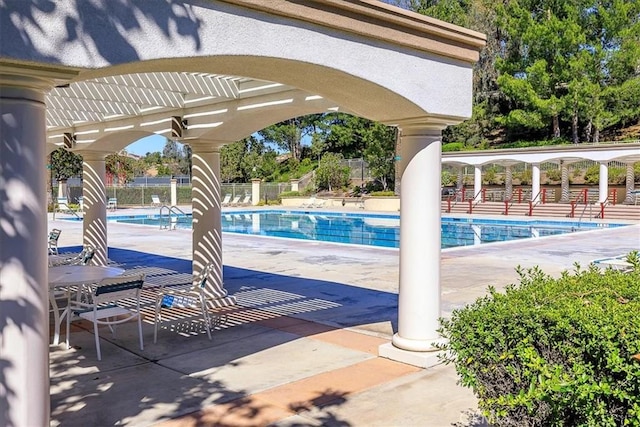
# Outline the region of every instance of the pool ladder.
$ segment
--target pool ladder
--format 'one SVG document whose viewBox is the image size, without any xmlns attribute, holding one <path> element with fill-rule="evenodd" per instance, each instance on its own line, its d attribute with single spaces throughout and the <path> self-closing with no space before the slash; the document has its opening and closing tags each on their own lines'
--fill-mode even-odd
<svg viewBox="0 0 640 427">
<path fill-rule="evenodd" d="M 187 215 L 181 209 L 176 206 L 170 206 L 164 205 L 160 207 L 159 220 L 160 230 L 165 229 L 172 230 L 176 228 L 178 222 L 180 222 L 180 219 L 186 219 Z M 166 216 L 164 215 L 166 210 Z"/>
</svg>

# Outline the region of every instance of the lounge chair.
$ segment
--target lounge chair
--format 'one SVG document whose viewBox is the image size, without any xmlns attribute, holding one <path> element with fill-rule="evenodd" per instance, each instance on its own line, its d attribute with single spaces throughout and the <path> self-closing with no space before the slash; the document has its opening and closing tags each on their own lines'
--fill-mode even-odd
<svg viewBox="0 0 640 427">
<path fill-rule="evenodd" d="M 162 205 L 162 203 L 158 195 L 151 195 L 151 201 L 152 199 L 151 206 L 154 207 L 161 207 Z"/>
<path fill-rule="evenodd" d="M 78 211 L 83 213 L 84 215 L 84 201 L 83 196 L 81 196 L 77 198 L 78 204 L 79 206 Z"/>
<path fill-rule="evenodd" d="M 107 204 L 107 209 L 115 211 L 117 208 L 117 198 L 109 198 Z"/>
<path fill-rule="evenodd" d="M 602 258 L 591 261 L 591 263 L 603 269 L 607 269 L 608 268 L 624 272 L 632 271 L 634 265 L 628 261 L 628 254 L 623 254 L 617 256 Z"/>
<path fill-rule="evenodd" d="M 99 325 L 107 325 L 115 337 L 115 326 L 133 320 L 137 320 L 139 337 L 140 349 L 144 349 L 142 329 L 142 316 L 140 310 L 140 291 L 144 285 L 145 273 L 141 274 L 102 279 L 92 290 L 89 304 L 80 303 L 72 300 L 70 292 L 67 302 L 72 311 L 80 317 L 93 323 L 96 348 L 98 360 L 101 360 L 101 354 L 99 334 Z M 135 308 L 126 308 L 116 303 L 126 299 L 135 299 Z M 70 320 L 71 316 L 67 316 L 67 337 L 69 337 Z"/>
<path fill-rule="evenodd" d="M 61 233 L 61 229 L 56 229 L 54 228 L 49 232 L 48 237 L 48 254 L 51 255 L 58 255 L 58 240 Z"/>
<path fill-rule="evenodd" d="M 231 198 L 231 194 L 229 193 L 227 193 L 221 203 L 221 206 L 228 206 L 230 203 Z"/>
<path fill-rule="evenodd" d="M 251 204 L 251 195 L 249 194 L 247 194 L 239 204 L 240 205 L 246 206 Z"/>
<path fill-rule="evenodd" d="M 320 208 L 324 206 L 326 202 L 326 200 L 324 199 L 316 199 L 315 203 L 313 203 L 311 207 Z"/>
<path fill-rule="evenodd" d="M 222 323 L 226 322 L 227 318 L 224 314 L 217 313 L 212 316 L 211 310 L 234 306 L 237 302 L 235 297 L 228 295 L 228 292 L 213 273 L 215 266 L 208 263 L 193 282 L 188 284 L 160 288 L 156 297 L 154 331 L 154 343 L 157 342 L 157 335 L 158 327 L 162 322 L 162 309 L 196 307 L 200 308 L 205 328 L 209 339 L 211 340 L 211 329 Z"/>
<path fill-rule="evenodd" d="M 316 196 L 311 196 L 308 200 L 302 203 L 301 203 L 300 207 L 307 208 L 313 207 L 316 202 Z"/>
<path fill-rule="evenodd" d="M 76 217 L 78 216 L 76 210 L 72 208 L 69 204 L 68 199 L 65 197 L 58 197 L 57 200 L 57 212 L 75 215 Z"/>
<path fill-rule="evenodd" d="M 238 195 L 233 198 L 233 199 L 229 204 L 229 206 L 238 206 L 238 205 L 240 201 L 241 197 L 242 196 Z"/>
</svg>

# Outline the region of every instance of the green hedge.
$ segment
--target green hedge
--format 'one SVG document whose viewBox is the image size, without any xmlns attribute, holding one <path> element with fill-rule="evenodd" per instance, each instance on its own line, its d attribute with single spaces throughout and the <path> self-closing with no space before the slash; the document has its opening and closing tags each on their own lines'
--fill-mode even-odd
<svg viewBox="0 0 640 427">
<path fill-rule="evenodd" d="M 582 270 L 578 264 L 573 272 L 563 272 L 559 278 L 553 278 L 536 267 L 525 272 L 518 268 L 520 283 L 509 286 L 503 294 L 491 288 L 488 295 L 461 309 L 454 311 L 450 320 L 442 319 L 440 332 L 449 342 L 441 347 L 446 350 L 445 362 L 454 364 L 463 385 L 472 389 L 478 398 L 480 408 L 491 424 L 497 426 L 640 426 L 640 265 L 637 252 L 632 252 L 627 258 L 634 266 L 633 271 L 625 273 L 609 269 L 604 272 L 592 265 Z"/>
</svg>

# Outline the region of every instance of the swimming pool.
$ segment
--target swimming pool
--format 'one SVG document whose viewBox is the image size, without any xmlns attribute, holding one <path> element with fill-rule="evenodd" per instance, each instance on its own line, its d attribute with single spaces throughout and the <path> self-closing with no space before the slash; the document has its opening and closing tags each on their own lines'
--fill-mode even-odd
<svg viewBox="0 0 640 427">
<path fill-rule="evenodd" d="M 222 228 L 224 232 L 351 244 L 395 248 L 399 247 L 400 217 L 396 215 L 365 214 L 361 213 L 290 211 L 240 211 L 222 215 Z M 621 226 L 625 224 L 610 224 L 558 221 L 485 219 L 473 218 L 448 218 L 442 218 L 442 247 L 447 248 L 554 235 L 599 228 Z M 134 216 L 110 217 L 108 221 L 161 227 L 161 220 L 156 214 L 145 216 Z M 191 215 L 174 218 L 174 223 L 170 225 L 166 216 L 163 225 L 178 228 L 191 228 Z"/>
</svg>

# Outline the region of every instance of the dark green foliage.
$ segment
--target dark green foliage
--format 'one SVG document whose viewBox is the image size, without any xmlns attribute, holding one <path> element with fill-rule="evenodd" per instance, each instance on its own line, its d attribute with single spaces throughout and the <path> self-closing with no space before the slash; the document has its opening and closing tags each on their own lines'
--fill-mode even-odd
<svg viewBox="0 0 640 427">
<path fill-rule="evenodd" d="M 519 267 L 520 283 L 508 286 L 504 294 L 489 288 L 489 294 L 464 308 L 454 311 L 450 320 L 442 320 L 440 332 L 447 340 L 445 362 L 454 363 L 462 385 L 471 388 L 479 399 L 479 406 L 493 426 L 639 426 L 640 420 L 640 260 L 636 251 L 626 257 L 634 266 L 632 271 L 626 273 L 609 269 L 604 273 L 592 264 L 585 270 L 576 264 L 574 273 L 563 272 L 559 278 L 553 278 L 536 267 L 523 272 Z"/>
<path fill-rule="evenodd" d="M 54 180 L 65 180 L 72 177 L 82 176 L 82 157 L 74 153 L 63 148 L 58 148 L 51 153 L 51 166 L 53 173 Z"/>
</svg>

